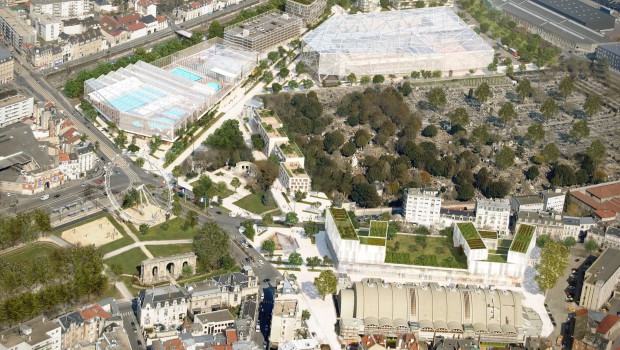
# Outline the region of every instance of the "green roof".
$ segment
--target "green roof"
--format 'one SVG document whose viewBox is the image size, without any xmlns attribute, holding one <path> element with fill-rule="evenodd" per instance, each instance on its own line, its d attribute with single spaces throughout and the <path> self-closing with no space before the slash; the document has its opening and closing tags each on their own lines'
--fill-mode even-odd
<svg viewBox="0 0 620 350">
<path fill-rule="evenodd" d="M 468 222 L 466 223 L 457 223 L 457 225 L 462 234 L 470 249 L 482 249 L 486 248 L 477 230 L 472 223 Z"/>
<path fill-rule="evenodd" d="M 347 240 L 353 240 L 358 239 L 356 232 L 346 210 L 339 208 L 330 208 L 329 210 L 337 228 L 341 238 Z"/>
<path fill-rule="evenodd" d="M 521 224 L 518 230 L 510 247 L 510 251 L 521 253 L 526 253 L 532 239 L 535 230 L 535 226 L 531 225 Z"/>
<path fill-rule="evenodd" d="M 496 231 L 480 230 L 478 232 L 483 239 L 497 239 L 498 235 Z"/>
<path fill-rule="evenodd" d="M 376 221 L 372 220 L 370 223 L 370 227 L 369 234 L 371 237 L 375 237 L 386 238 L 387 236 L 388 222 L 386 221 Z"/>
<path fill-rule="evenodd" d="M 282 122 L 278 115 L 273 111 L 269 110 L 260 110 L 259 112 L 259 116 L 262 118 L 266 118 L 271 117 L 275 118 L 278 122 L 278 123 L 282 124 Z"/>
<path fill-rule="evenodd" d="M 303 157 L 303 155 L 301 151 L 294 142 L 290 142 L 280 145 L 279 147 L 285 155 L 294 154 L 299 157 Z"/>
<path fill-rule="evenodd" d="M 386 239 L 382 238 L 374 237 L 359 237 L 359 240 L 361 244 L 377 246 L 385 246 L 386 244 Z"/>
</svg>

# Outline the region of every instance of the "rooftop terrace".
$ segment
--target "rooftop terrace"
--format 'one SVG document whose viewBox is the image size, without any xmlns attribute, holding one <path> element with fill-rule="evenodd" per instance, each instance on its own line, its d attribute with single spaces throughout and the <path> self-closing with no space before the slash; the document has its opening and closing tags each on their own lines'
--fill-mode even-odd
<svg viewBox="0 0 620 350">
<path fill-rule="evenodd" d="M 480 230 L 478 232 L 482 239 L 497 239 L 498 237 L 498 233 L 495 231 Z"/>
<path fill-rule="evenodd" d="M 463 237 L 471 249 L 485 249 L 486 247 L 483 242 L 479 233 L 472 223 L 457 223 L 457 225 L 462 234 Z"/>
<path fill-rule="evenodd" d="M 343 239 L 350 240 L 354 240 L 359 239 L 356 232 L 346 210 L 339 208 L 329 208 L 330 212 L 340 236 Z"/>
<path fill-rule="evenodd" d="M 298 178 L 302 177 L 305 178 L 309 177 L 300 163 L 296 162 L 281 162 L 282 165 L 289 175 L 290 177 L 294 177 Z"/>
<path fill-rule="evenodd" d="M 522 253 L 526 253 L 535 231 L 535 226 L 530 225 L 522 224 L 519 228 L 511 245 L 510 250 L 515 252 Z"/>
<path fill-rule="evenodd" d="M 288 142 L 282 141 L 284 142 L 277 142 L 278 146 L 284 155 L 288 158 L 303 157 L 303 154 L 296 144 L 293 142 Z"/>
</svg>

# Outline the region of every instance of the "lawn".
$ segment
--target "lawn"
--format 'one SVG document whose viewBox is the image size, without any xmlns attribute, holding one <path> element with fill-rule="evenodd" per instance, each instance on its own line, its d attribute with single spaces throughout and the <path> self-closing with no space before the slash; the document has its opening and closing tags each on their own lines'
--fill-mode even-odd
<svg viewBox="0 0 620 350">
<path fill-rule="evenodd" d="M 168 225 L 167 231 L 163 229 L 161 224 L 151 227 L 146 235 L 141 234 L 137 236 L 139 240 L 144 241 L 162 240 L 185 239 L 192 239 L 197 233 L 200 227 L 197 225 L 192 228 L 183 229 L 183 224 L 185 220 L 182 218 L 175 218 L 166 222 Z"/>
<path fill-rule="evenodd" d="M 23 261 L 30 260 L 36 257 L 41 256 L 46 256 L 50 253 L 59 248 L 58 246 L 53 243 L 49 242 L 35 242 L 21 247 L 2 254 L 0 254 L 0 259 L 1 259 L 9 263 L 17 263 Z"/>
<path fill-rule="evenodd" d="M 188 253 L 193 252 L 192 244 L 178 244 L 174 245 L 150 245 L 146 248 L 152 253 L 155 258 L 173 255 L 177 254 Z"/>
<path fill-rule="evenodd" d="M 425 237 L 426 247 L 424 247 L 416 240 L 416 236 L 404 235 L 397 235 L 396 238 L 387 242 L 386 263 L 393 263 L 413 265 L 433 266 L 459 268 L 467 269 L 466 256 L 459 247 L 454 248 L 451 240 L 446 237 Z"/>
<path fill-rule="evenodd" d="M 254 193 L 242 198 L 234 203 L 236 205 L 250 212 L 257 214 L 261 214 L 268 211 L 278 208 L 274 200 L 269 206 L 263 205 L 262 200 L 262 193 Z"/>
<path fill-rule="evenodd" d="M 142 252 L 140 248 L 133 248 L 128 251 L 105 260 L 105 262 L 108 266 L 112 264 L 117 264 L 121 265 L 124 274 L 132 274 L 130 275 L 138 274 L 138 269 L 141 264 L 143 260 L 147 259 L 147 256 Z"/>
<path fill-rule="evenodd" d="M 108 253 L 126 246 L 131 244 L 134 242 L 133 241 L 130 237 L 123 235 L 122 238 L 116 240 L 112 242 L 106 244 L 99 247 L 99 251 L 104 255 Z"/>
</svg>

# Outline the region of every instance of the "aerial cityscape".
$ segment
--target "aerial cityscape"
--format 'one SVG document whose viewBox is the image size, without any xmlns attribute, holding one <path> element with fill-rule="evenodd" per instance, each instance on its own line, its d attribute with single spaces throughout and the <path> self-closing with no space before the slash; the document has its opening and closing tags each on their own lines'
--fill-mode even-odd
<svg viewBox="0 0 620 350">
<path fill-rule="evenodd" d="M 0 350 L 620 350 L 620 0 L 5 0 L 0 8 Z"/>
</svg>

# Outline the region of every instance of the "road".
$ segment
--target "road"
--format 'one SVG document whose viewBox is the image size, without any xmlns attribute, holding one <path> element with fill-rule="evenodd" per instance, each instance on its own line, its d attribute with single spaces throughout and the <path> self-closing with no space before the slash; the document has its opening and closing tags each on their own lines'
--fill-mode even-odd
<svg viewBox="0 0 620 350">
<path fill-rule="evenodd" d="M 132 350 L 146 349 L 145 345 L 145 341 L 142 335 L 139 331 L 139 323 L 136 318 L 135 314 L 135 310 L 137 299 L 133 299 L 129 301 L 118 301 L 119 313 L 121 314 L 123 321 L 123 328 L 126 330 Z M 139 340 L 141 345 L 137 345 Z"/>
</svg>

